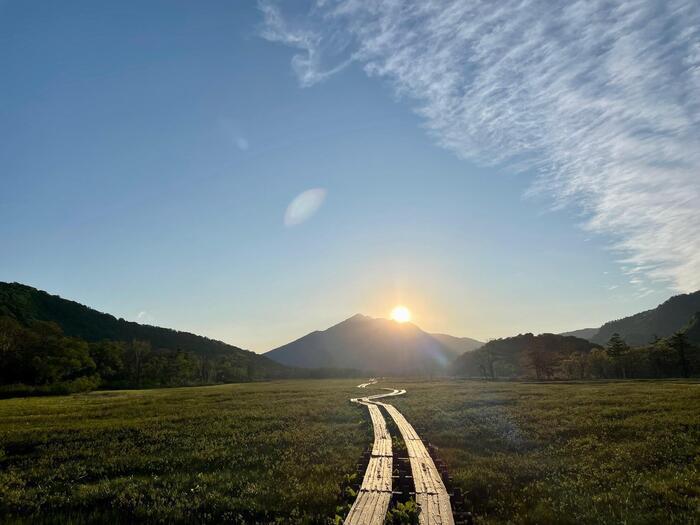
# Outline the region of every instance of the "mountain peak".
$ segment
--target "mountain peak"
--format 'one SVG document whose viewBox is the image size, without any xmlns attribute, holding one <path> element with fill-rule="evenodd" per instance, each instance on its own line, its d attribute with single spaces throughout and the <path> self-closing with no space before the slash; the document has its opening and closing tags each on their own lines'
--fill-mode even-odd
<svg viewBox="0 0 700 525">
<path fill-rule="evenodd" d="M 361 321 L 373 319 L 370 317 L 360 313 L 357 313 L 352 316 L 349 318 L 345 320 L 348 321 Z"/>
<path fill-rule="evenodd" d="M 276 361 L 298 367 L 315 368 L 321 367 L 338 368 L 349 368 L 384 374 L 411 374 L 442 371 L 457 356 L 455 351 L 412 323 L 398 323 L 390 319 L 374 318 L 361 314 L 357 314 L 323 331 L 311 333 L 288 344 L 270 351 L 265 355 Z"/>
</svg>

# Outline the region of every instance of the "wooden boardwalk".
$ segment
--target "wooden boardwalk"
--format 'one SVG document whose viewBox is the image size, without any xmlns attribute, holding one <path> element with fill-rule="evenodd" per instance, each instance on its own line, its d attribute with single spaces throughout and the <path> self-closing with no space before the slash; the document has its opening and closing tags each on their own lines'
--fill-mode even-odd
<svg viewBox="0 0 700 525">
<path fill-rule="evenodd" d="M 388 510 L 392 494 L 392 444 L 391 437 L 386 426 L 386 422 L 379 407 L 370 400 L 392 395 L 394 392 L 352 399 L 351 401 L 367 406 L 372 421 L 374 432 L 374 440 L 371 454 L 365 474 L 356 499 L 345 521 L 345 525 L 382 525 Z M 376 383 L 376 379 L 357 386 L 363 388 Z"/>
<path fill-rule="evenodd" d="M 410 463 L 415 488 L 416 500 L 421 509 L 418 523 L 428 525 L 455 525 L 449 495 L 438 471 L 427 449 L 413 427 L 393 405 L 377 402 L 385 408 L 395 422 L 405 442 Z"/>
<path fill-rule="evenodd" d="M 394 406 L 377 400 L 383 398 L 405 394 L 406 390 L 387 389 L 391 392 L 350 400 L 368 407 L 374 430 L 374 441 L 371 457 L 358 496 L 345 521 L 345 525 L 381 525 L 387 513 L 391 497 L 392 452 L 391 438 L 379 406 L 384 407 L 396 424 L 405 442 L 409 458 L 415 488 L 416 502 L 420 506 L 419 523 L 423 525 L 455 525 L 448 493 L 440 475 L 428 451 L 413 427 Z M 360 389 L 377 383 L 374 378 L 367 383 L 357 385 Z"/>
</svg>

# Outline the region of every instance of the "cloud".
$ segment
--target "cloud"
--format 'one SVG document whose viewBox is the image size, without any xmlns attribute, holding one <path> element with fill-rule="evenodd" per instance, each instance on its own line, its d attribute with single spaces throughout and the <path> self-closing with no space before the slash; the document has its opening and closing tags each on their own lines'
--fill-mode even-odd
<svg viewBox="0 0 700 525">
<path fill-rule="evenodd" d="M 320 0 L 301 21 L 293 19 L 268 2 L 260 4 L 265 17 L 263 37 L 303 50 L 291 60 L 302 87 L 320 82 L 352 62 L 360 63 L 368 75 L 384 78 L 400 97 L 410 100 L 436 142 L 465 159 L 535 175 L 529 196 L 547 196 L 552 207 L 572 206 L 582 212 L 584 229 L 605 236 L 620 255 L 621 264 L 636 268 L 646 281 L 689 292 L 700 288 L 700 28 L 700 4 L 697 0 L 577 1 L 523 0 L 481 1 L 443 0 L 371 2 Z M 326 48 L 339 66 L 327 65 Z"/>
<path fill-rule="evenodd" d="M 264 25 L 261 35 L 267 40 L 284 44 L 295 48 L 301 51 L 292 58 L 292 67 L 303 87 L 307 87 L 324 80 L 343 69 L 352 62 L 352 58 L 343 60 L 332 67 L 325 69 L 322 63 L 323 54 L 335 55 L 335 51 L 344 50 L 344 45 L 330 35 L 320 35 L 312 29 L 305 29 L 301 23 L 296 23 L 284 16 L 276 5 L 269 1 L 261 0 L 258 5 L 264 17 Z"/>
<path fill-rule="evenodd" d="M 155 321 L 154 317 L 149 313 L 146 311 L 140 311 L 137 315 L 135 320 L 139 323 L 152 325 Z"/>
<path fill-rule="evenodd" d="M 288 227 L 295 226 L 304 222 L 312 217 L 316 213 L 323 203 L 326 197 L 326 190 L 321 188 L 315 188 L 303 192 L 294 198 L 287 207 L 284 218 L 284 224 Z"/>
</svg>

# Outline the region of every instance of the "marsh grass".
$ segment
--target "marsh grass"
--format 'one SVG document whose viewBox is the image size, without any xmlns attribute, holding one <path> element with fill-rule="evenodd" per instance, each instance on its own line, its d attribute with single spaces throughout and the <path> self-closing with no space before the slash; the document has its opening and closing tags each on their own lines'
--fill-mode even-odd
<svg viewBox="0 0 700 525">
<path fill-rule="evenodd" d="M 584 382 L 580 383 L 491 383 L 472 381 L 400 382 L 409 394 L 392 401 L 421 432 L 423 437 L 438 446 L 456 484 L 465 491 L 479 523 L 700 523 L 700 383 L 675 381 Z"/>
<path fill-rule="evenodd" d="M 356 380 L 300 380 L 175 389 L 103 392 L 57 397 L 0 400 L 0 522 L 5 523 L 276 523 L 334 523 L 336 513 L 346 512 L 352 497 L 346 493 L 359 456 L 371 443 L 372 430 L 366 410 L 347 401 L 357 395 Z M 409 393 L 391 400 L 427 440 L 437 445 L 457 485 L 464 490 L 479 523 L 700 523 L 700 384 L 696 382 L 656 381 L 557 383 L 489 383 L 478 381 L 413 381 L 384 379 L 379 386 L 404 386 Z"/>
<path fill-rule="evenodd" d="M 343 477 L 352 470 L 369 438 L 369 429 L 361 411 L 347 401 L 357 381 L 318 381 L 308 380 L 163 390 L 104 392 L 63 397 L 0 400 L 0 522 L 64 523 L 117 522 L 270 522 L 323 523 L 335 513 Z"/>
</svg>

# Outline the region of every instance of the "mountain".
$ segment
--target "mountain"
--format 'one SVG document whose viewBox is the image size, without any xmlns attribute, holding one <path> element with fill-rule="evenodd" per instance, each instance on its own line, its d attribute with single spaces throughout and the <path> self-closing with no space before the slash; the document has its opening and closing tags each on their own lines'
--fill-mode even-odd
<svg viewBox="0 0 700 525">
<path fill-rule="evenodd" d="M 656 337 L 664 338 L 685 327 L 696 313 L 700 312 L 700 291 L 674 296 L 655 308 L 621 319 L 605 323 L 591 341 L 601 344 L 605 344 L 609 340 L 613 333 L 617 333 L 629 344 L 633 346 L 641 346 L 647 344 Z"/>
<path fill-rule="evenodd" d="M 546 376 L 547 370 L 553 370 L 559 366 L 565 358 L 575 353 L 587 354 L 592 349 L 601 347 L 584 339 L 576 337 L 545 333 L 536 336 L 530 333 L 489 341 L 480 348 L 462 355 L 452 364 L 451 372 L 458 376 L 495 378 L 500 377 L 526 377 L 530 375 L 532 365 L 543 369 Z M 535 373 L 540 376 L 540 369 Z"/>
<path fill-rule="evenodd" d="M 65 336 L 81 339 L 89 343 L 106 340 L 130 342 L 136 340 L 149 342 L 154 350 L 165 351 L 184 351 L 200 357 L 212 358 L 223 357 L 241 367 L 254 367 L 257 377 L 273 377 L 286 375 L 288 370 L 279 364 L 261 355 L 215 340 L 189 333 L 131 322 L 98 311 L 78 303 L 22 284 L 0 282 L 0 318 L 9 317 L 25 327 L 29 327 L 37 321 L 56 323 Z"/>
<path fill-rule="evenodd" d="M 572 336 L 587 340 L 592 340 L 598 332 L 600 328 L 583 328 L 585 329 L 580 329 L 562 333 L 558 335 L 567 336 Z"/>
<path fill-rule="evenodd" d="M 440 334 L 434 333 L 429 335 L 431 335 L 446 347 L 453 352 L 455 358 L 461 356 L 463 353 L 472 351 L 484 345 L 483 342 L 467 337 L 457 337 L 445 334 Z"/>
<path fill-rule="evenodd" d="M 444 370 L 455 357 L 456 350 L 444 344 L 434 336 L 425 332 L 412 323 L 398 323 L 392 320 L 373 318 L 358 314 L 323 331 L 315 331 L 294 341 L 268 352 L 264 355 L 284 365 L 300 367 L 329 367 L 359 369 L 378 374 L 415 374 L 436 373 Z"/>
</svg>

